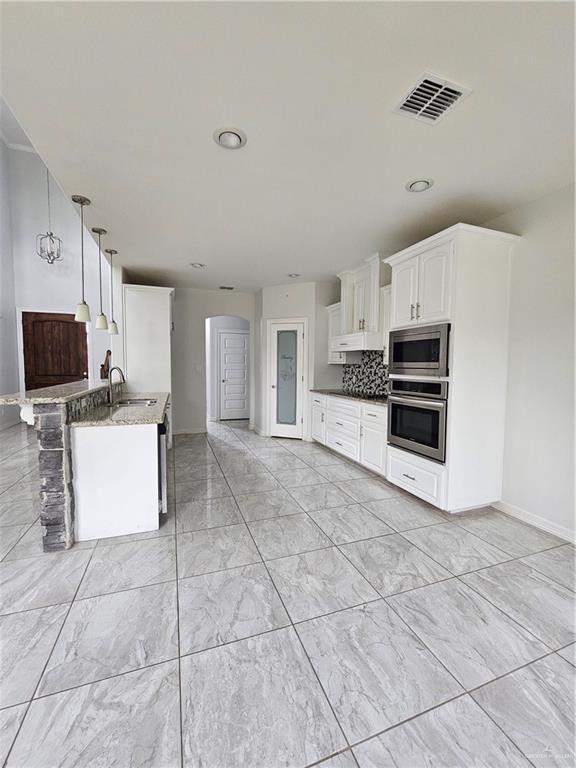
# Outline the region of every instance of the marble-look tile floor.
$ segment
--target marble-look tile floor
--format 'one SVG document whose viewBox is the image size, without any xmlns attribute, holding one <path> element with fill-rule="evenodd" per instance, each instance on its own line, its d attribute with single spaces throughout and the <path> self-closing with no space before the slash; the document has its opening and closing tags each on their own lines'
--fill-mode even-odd
<svg viewBox="0 0 576 768">
<path fill-rule="evenodd" d="M 170 509 L 157 532 L 80 543 L 67 553 L 43 554 L 36 499 L 38 478 L 35 434 L 23 425 L 0 432 L 0 765 L 9 768 L 307 768 L 488 768 L 574 766 L 575 612 L 573 545 L 489 508 L 457 516 L 444 514 L 316 444 L 257 436 L 242 422 L 209 425 L 208 435 L 177 436 L 170 458 Z"/>
</svg>

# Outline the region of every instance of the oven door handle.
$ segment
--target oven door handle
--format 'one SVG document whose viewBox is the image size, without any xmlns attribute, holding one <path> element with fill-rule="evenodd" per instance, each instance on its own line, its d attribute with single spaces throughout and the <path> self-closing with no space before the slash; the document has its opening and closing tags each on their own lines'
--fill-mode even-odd
<svg viewBox="0 0 576 768">
<path fill-rule="evenodd" d="M 394 396 L 390 395 L 388 398 L 388 404 L 392 403 L 409 405 L 413 405 L 421 407 L 433 408 L 437 410 L 443 410 L 446 406 L 446 400 L 427 400 L 420 398 L 415 398 L 399 396 Z"/>
</svg>

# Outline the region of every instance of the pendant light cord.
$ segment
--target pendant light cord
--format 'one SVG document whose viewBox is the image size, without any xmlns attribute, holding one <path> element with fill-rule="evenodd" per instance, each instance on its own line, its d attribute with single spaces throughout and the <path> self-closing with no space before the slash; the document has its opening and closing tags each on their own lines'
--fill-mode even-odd
<svg viewBox="0 0 576 768">
<path fill-rule="evenodd" d="M 110 253 L 110 303 L 111 321 L 114 321 L 113 300 L 113 255 L 114 254 Z"/>
<path fill-rule="evenodd" d="M 102 260 L 101 253 L 101 233 L 98 233 L 99 258 L 99 286 L 100 308 L 100 314 L 103 315 L 102 302 L 102 267 L 101 258 Z"/>
<path fill-rule="evenodd" d="M 46 168 L 47 184 L 47 193 L 48 213 L 48 217 L 49 225 L 48 230 L 50 235 L 52 235 L 51 220 L 51 204 L 50 193 L 49 172 Z"/>
<path fill-rule="evenodd" d="M 84 205 L 82 202 L 81 207 L 81 260 L 82 282 L 82 303 L 85 303 L 85 289 L 84 266 L 84 230 L 83 213 Z"/>
</svg>

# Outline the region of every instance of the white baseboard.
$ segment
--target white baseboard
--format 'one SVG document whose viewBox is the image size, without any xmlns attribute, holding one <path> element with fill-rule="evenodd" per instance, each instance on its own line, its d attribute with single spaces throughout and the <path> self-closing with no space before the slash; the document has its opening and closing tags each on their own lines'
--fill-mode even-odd
<svg viewBox="0 0 576 768">
<path fill-rule="evenodd" d="M 492 504 L 491 506 L 507 514 L 533 526 L 573 543 L 576 539 L 575 531 L 552 522 L 538 515 L 532 514 L 521 508 L 503 501 Z"/>
</svg>

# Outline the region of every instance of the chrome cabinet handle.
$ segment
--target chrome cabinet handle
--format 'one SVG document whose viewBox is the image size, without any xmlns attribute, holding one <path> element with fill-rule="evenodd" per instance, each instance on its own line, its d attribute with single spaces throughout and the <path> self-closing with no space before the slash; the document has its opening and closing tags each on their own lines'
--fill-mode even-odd
<svg viewBox="0 0 576 768">
<path fill-rule="evenodd" d="M 421 307 L 420 303 L 417 303 L 416 306 L 416 317 L 418 320 L 421 316 L 420 305 Z"/>
<path fill-rule="evenodd" d="M 416 478 L 405 473 L 403 473 L 403 476 L 406 477 L 411 480 L 415 482 L 416 482 Z"/>
<path fill-rule="evenodd" d="M 415 306 L 416 305 L 412 304 L 410 306 L 410 318 L 411 320 L 414 319 L 414 314 Z"/>
<path fill-rule="evenodd" d="M 335 425 L 342 426 L 344 425 L 340 422 L 336 421 L 335 423 L 337 424 Z"/>
<path fill-rule="evenodd" d="M 321 415 L 321 423 L 324 423 L 325 419 L 325 415 L 323 412 Z"/>
<path fill-rule="evenodd" d="M 342 346 L 348 346 L 348 343 L 340 342 L 339 345 Z"/>
<path fill-rule="evenodd" d="M 271 387 L 273 389 L 277 388 L 276 387 L 276 385 L 272 384 Z"/>
<path fill-rule="evenodd" d="M 344 447 L 341 445 L 343 444 L 337 441 L 335 441 L 335 444 L 341 447 Z"/>
<path fill-rule="evenodd" d="M 360 437 L 363 437 L 363 427 L 361 424 L 360 429 Z"/>
</svg>

